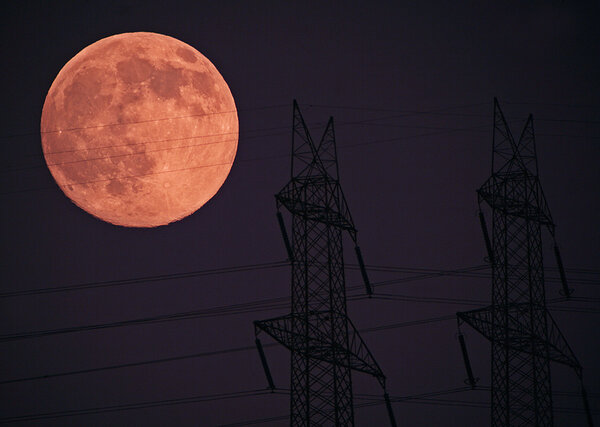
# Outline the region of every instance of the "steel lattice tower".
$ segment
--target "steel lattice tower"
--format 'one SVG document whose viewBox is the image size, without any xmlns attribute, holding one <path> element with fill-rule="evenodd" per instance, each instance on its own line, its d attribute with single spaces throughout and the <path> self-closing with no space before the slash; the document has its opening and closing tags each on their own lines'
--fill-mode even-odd
<svg viewBox="0 0 600 427">
<path fill-rule="evenodd" d="M 498 102 L 494 98 L 494 126 L 492 168 L 492 175 L 477 192 L 480 205 L 483 201 L 492 209 L 492 235 L 490 240 L 482 211 L 480 210 L 481 223 L 492 269 L 492 304 L 486 308 L 457 313 L 459 322 L 464 321 L 491 341 L 491 423 L 492 427 L 521 426 L 553 426 L 550 360 L 573 367 L 580 379 L 582 368 L 546 307 L 542 249 L 542 227 L 547 228 L 554 241 L 555 227 L 539 181 L 533 122 L 531 114 L 517 143 L 512 136 Z M 555 240 L 554 247 L 563 284 L 563 291 L 568 298 L 569 292 Z M 460 336 L 471 386 L 475 386 L 462 336 Z M 587 409 L 587 399 L 582 385 L 582 392 Z M 588 409 L 588 422 L 591 426 L 591 417 Z"/>
<path fill-rule="evenodd" d="M 290 426 L 354 426 L 354 420 L 351 369 L 357 370 L 373 375 L 385 388 L 385 376 L 347 315 L 342 235 L 347 230 L 355 243 L 357 233 L 339 182 L 334 127 L 331 117 L 318 145 L 313 142 L 295 100 L 293 106 L 293 124 L 291 180 L 275 197 L 278 210 L 278 216 L 292 269 L 291 302 L 291 314 L 254 323 L 257 334 L 262 330 L 291 351 L 291 387 Z M 280 211 L 283 206 L 291 213 L 292 219 L 290 244 Z M 257 344 L 270 386 L 275 388 L 258 338 Z M 358 246 L 355 246 L 368 293 L 370 288 Z M 385 393 L 389 412 L 392 408 Z"/>
</svg>

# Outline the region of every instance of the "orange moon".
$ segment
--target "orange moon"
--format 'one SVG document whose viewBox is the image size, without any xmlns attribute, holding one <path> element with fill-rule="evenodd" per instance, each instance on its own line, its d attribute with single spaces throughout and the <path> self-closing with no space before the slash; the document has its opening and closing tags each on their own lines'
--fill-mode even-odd
<svg viewBox="0 0 600 427">
<path fill-rule="evenodd" d="M 234 100 L 227 84 L 213 64 L 197 50 L 174 38 L 154 33 L 140 32 L 119 34 L 99 40 L 83 49 L 62 68 L 50 88 L 43 107 L 41 119 L 41 139 L 45 160 L 52 175 L 63 192 L 78 206 L 94 216 L 113 224 L 129 227 L 155 227 L 179 220 L 195 212 L 216 194 L 228 176 L 235 158 L 238 141 L 238 118 Z"/>
</svg>

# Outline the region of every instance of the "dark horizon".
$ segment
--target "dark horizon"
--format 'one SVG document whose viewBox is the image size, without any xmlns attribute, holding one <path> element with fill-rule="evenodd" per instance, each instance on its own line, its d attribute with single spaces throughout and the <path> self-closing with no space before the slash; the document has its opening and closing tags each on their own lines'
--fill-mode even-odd
<svg viewBox="0 0 600 427">
<path fill-rule="evenodd" d="M 270 393 L 254 340 L 253 321 L 289 313 L 290 270 L 276 217 L 275 195 L 289 181 L 293 99 L 297 99 L 313 139 L 319 139 L 331 115 L 334 119 L 340 179 L 376 297 L 367 299 L 351 238 L 343 237 L 348 313 L 384 373 L 398 425 L 423 426 L 489 425 L 490 343 L 466 324 L 462 326 L 478 388 L 470 391 L 457 335 L 456 313 L 488 305 L 491 300 L 490 271 L 478 217 L 477 190 L 491 174 L 493 99 L 497 97 L 515 139 L 532 113 L 540 179 L 556 228 L 556 238 L 574 297 L 564 302 L 550 234 L 543 232 L 546 301 L 552 315 L 580 363 L 594 419 L 600 420 L 600 365 L 598 361 L 600 317 L 600 230 L 597 224 L 600 188 L 600 112 L 598 3 L 548 2 L 458 5 L 442 2 L 396 5 L 379 2 L 342 7 L 333 3 L 306 5 L 273 2 L 204 4 L 111 1 L 52 5 L 29 2 L 4 5 L 3 48 L 6 60 L 2 81 L 6 103 L 2 119 L 3 196 L 0 383 L 1 419 L 42 414 L 41 419 L 15 420 L 14 425 L 74 426 L 179 425 L 247 425 L 253 419 L 266 426 L 286 425 L 290 398 L 286 392 Z M 70 202 L 56 185 L 43 161 L 39 131 L 41 110 L 48 89 L 62 66 L 84 47 L 111 34 L 146 30 L 172 36 L 196 48 L 215 65 L 230 87 L 238 109 L 240 136 L 235 163 L 220 192 L 196 213 L 170 225 L 149 229 L 121 228 L 96 219 Z M 551 363 L 555 425 L 586 425 L 576 377 L 570 369 Z M 389 425 L 381 388 L 371 376 L 352 372 L 356 425 Z M 264 335 L 261 340 L 277 388 L 290 388 L 290 352 Z M 47 331 L 41 336 L 24 336 L 37 331 Z"/>
</svg>

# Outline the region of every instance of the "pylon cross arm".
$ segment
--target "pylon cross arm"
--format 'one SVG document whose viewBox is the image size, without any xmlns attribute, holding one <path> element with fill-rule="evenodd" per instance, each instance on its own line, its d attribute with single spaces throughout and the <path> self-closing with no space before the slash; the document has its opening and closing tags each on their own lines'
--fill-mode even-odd
<svg viewBox="0 0 600 427">
<path fill-rule="evenodd" d="M 307 219 L 312 220 L 334 226 L 352 233 L 356 233 L 356 231 L 349 209 L 340 186 L 339 182 L 326 177 L 312 177 L 310 178 L 293 178 L 276 196 L 277 203 L 286 207 L 292 214 L 301 216 Z"/>
<path fill-rule="evenodd" d="M 487 180 L 477 192 L 480 198 L 486 202 L 493 209 L 497 209 L 509 215 L 531 220 L 547 226 L 553 226 L 553 220 L 538 178 L 537 176 L 527 175 L 520 173 L 510 175 L 494 175 Z"/>
<path fill-rule="evenodd" d="M 547 336 L 543 337 L 536 334 L 523 322 L 522 309 L 519 305 L 514 305 L 505 310 L 501 307 L 494 308 L 491 306 L 481 309 L 457 313 L 458 318 L 468 324 L 489 340 L 518 351 L 548 358 L 549 360 L 569 366 L 580 372 L 581 366 L 555 322 L 546 310 L 542 309 L 549 320 Z M 506 325 L 494 325 L 494 316 L 498 317 L 500 312 L 507 317 Z"/>
<path fill-rule="evenodd" d="M 302 353 L 308 357 L 345 367 L 372 375 L 383 385 L 385 385 L 385 376 L 357 331 L 346 316 L 344 316 L 348 326 L 348 346 L 341 343 L 333 342 L 331 338 L 320 325 L 330 316 L 330 312 L 314 312 L 306 316 L 299 314 L 291 314 L 267 320 L 254 322 L 256 327 L 269 335 L 291 351 Z"/>
</svg>

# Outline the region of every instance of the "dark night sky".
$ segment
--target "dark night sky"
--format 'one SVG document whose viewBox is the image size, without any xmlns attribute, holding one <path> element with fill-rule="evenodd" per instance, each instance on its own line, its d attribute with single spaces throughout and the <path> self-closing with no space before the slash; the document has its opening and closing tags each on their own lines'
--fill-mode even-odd
<svg viewBox="0 0 600 427">
<path fill-rule="evenodd" d="M 0 335 L 109 323 L 289 296 L 290 267 L 283 267 L 64 292 L 8 297 L 7 292 L 277 262 L 286 258 L 275 216 L 274 194 L 288 181 L 292 99 L 297 98 L 314 138 L 319 138 L 329 115 L 335 118 L 341 180 L 358 232 L 366 264 L 402 268 L 453 269 L 482 265 L 485 250 L 477 217 L 476 191 L 490 172 L 493 97 L 497 95 L 514 134 L 519 134 L 529 112 L 534 114 L 541 181 L 557 227 L 557 237 L 577 301 L 551 305 L 552 313 L 581 363 L 596 422 L 600 422 L 600 365 L 598 361 L 600 318 L 600 232 L 597 225 L 600 197 L 600 39 L 598 2 L 542 1 L 524 2 L 411 2 L 404 6 L 387 2 L 100 2 L 16 2 L 2 9 L 2 91 L 4 98 L 1 119 L 2 277 L 0 295 Z M 155 229 L 127 229 L 101 222 L 72 204 L 59 189 L 43 163 L 39 134 L 40 115 L 46 92 L 62 66 L 81 49 L 103 37 L 131 31 L 151 31 L 173 36 L 195 47 L 212 61 L 229 84 L 239 110 L 240 138 L 236 162 L 222 190 L 198 212 L 180 222 Z M 255 349 L 0 385 L 0 418 L 264 389 L 267 384 Z M 286 306 L 273 309 L 0 342 L 0 381 L 253 346 L 253 321 L 288 313 Z M 465 374 L 453 319 L 365 333 L 363 337 L 388 378 L 388 393 L 396 397 L 462 387 Z M 490 301 L 490 279 L 454 276 L 377 286 L 374 292 L 419 297 L 413 301 L 366 299 L 348 302 L 348 313 L 359 329 L 444 316 L 475 307 L 464 300 Z M 264 395 L 28 421 L 21 425 L 78 426 L 182 425 L 214 426 L 287 415 L 288 395 Z M 489 392 L 477 390 L 393 405 L 400 426 L 480 426 L 489 424 Z M 489 344 L 473 330 L 464 327 L 473 365 L 482 386 L 489 386 Z M 556 426 L 584 425 L 580 399 L 569 394 L 555 395 Z M 277 386 L 289 388 L 289 354 L 282 346 L 265 348 Z M 384 404 L 356 408 L 356 425 L 388 425 Z M 552 364 L 555 392 L 578 392 L 576 376 L 566 368 Z M 361 374 L 353 375 L 355 394 L 382 394 L 374 379 Z M 378 282 L 412 276 L 402 271 L 388 273 L 371 270 L 371 281 Z M 359 274 L 350 268 L 347 275 L 348 294 L 361 294 Z M 549 278 L 558 277 L 547 232 L 545 262 Z M 559 283 L 548 281 L 547 299 L 559 298 Z M 346 264 L 356 263 L 348 237 Z M 453 298 L 459 301 L 433 303 L 427 298 Z M 283 419 L 260 425 L 286 425 Z"/>
</svg>

